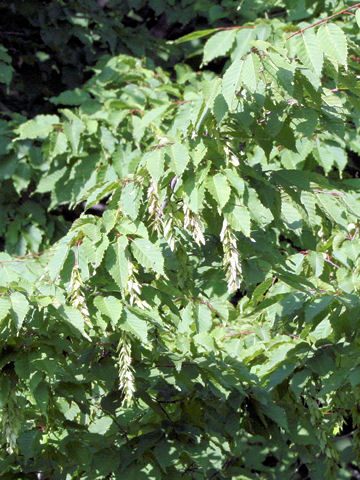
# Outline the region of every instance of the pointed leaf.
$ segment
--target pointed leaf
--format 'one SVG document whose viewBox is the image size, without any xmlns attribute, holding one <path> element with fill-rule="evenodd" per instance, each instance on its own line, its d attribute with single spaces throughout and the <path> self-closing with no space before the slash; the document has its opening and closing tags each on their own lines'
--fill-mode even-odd
<svg viewBox="0 0 360 480">
<path fill-rule="evenodd" d="M 69 142 L 72 147 L 73 153 L 77 153 L 79 145 L 81 133 L 85 130 L 85 126 L 81 120 L 77 118 L 74 118 L 72 122 L 68 122 L 64 125 L 63 130 Z"/>
<path fill-rule="evenodd" d="M 20 136 L 20 139 L 27 139 L 44 138 L 48 136 L 52 132 L 54 125 L 59 123 L 59 117 L 55 115 L 38 115 L 33 119 L 26 122 L 21 125 L 17 130 Z"/>
<path fill-rule="evenodd" d="M 241 78 L 244 85 L 253 93 L 256 89 L 259 75 L 260 63 L 259 57 L 256 53 L 248 55 L 243 64 L 241 75 Z"/>
<path fill-rule="evenodd" d="M 225 30 L 217 33 L 209 38 L 206 42 L 204 47 L 203 64 L 205 65 L 214 59 L 221 56 L 225 56 L 231 48 L 233 44 L 237 31 L 235 30 Z"/>
<path fill-rule="evenodd" d="M 3 320 L 7 315 L 10 310 L 11 306 L 11 302 L 9 297 L 7 296 L 2 295 L 1 297 L 0 295 L 0 320 Z"/>
<path fill-rule="evenodd" d="M 120 319 L 123 307 L 122 302 L 114 296 L 109 295 L 105 297 L 101 296 L 96 296 L 94 300 L 94 304 L 100 312 L 110 318 L 112 323 L 113 327 L 115 327 Z"/>
<path fill-rule="evenodd" d="M 239 91 L 242 85 L 242 71 L 244 64 L 243 60 L 238 60 L 234 61 L 226 71 L 223 77 L 222 86 L 222 93 L 230 109 L 232 109 L 233 102 L 236 96 L 236 92 Z"/>
<path fill-rule="evenodd" d="M 137 238 L 131 244 L 131 248 L 132 252 L 137 260 L 141 265 L 147 269 L 150 269 L 164 276 L 164 258 L 161 249 L 156 245 L 145 239 Z"/>
<path fill-rule="evenodd" d="M 48 265 L 48 269 L 51 280 L 55 280 L 59 274 L 62 268 L 69 253 L 70 247 L 65 243 L 59 245 L 54 254 L 51 258 Z"/>
<path fill-rule="evenodd" d="M 303 64 L 308 68 L 314 71 L 319 78 L 322 72 L 323 62 L 323 53 L 320 48 L 318 40 L 316 36 L 312 30 L 307 30 L 298 36 L 297 45 L 297 52 L 298 56 Z"/>
<path fill-rule="evenodd" d="M 176 174 L 176 175 L 181 176 L 185 169 L 190 159 L 188 149 L 184 145 L 179 143 L 176 143 L 168 147 L 168 152 L 170 159 L 170 165 L 173 170 Z"/>
<path fill-rule="evenodd" d="M 221 209 L 225 206 L 230 197 L 231 189 L 229 185 L 226 177 L 220 173 L 216 174 L 216 175 L 208 177 L 207 183 L 207 187 L 210 193 L 219 205 Z"/>
<path fill-rule="evenodd" d="M 127 287 L 128 271 L 128 260 L 125 253 L 125 250 L 128 244 L 128 240 L 125 236 L 121 236 L 117 238 L 115 243 L 111 244 L 106 252 L 105 257 L 105 262 L 106 268 L 109 273 L 115 282 L 120 288 L 123 292 Z"/>
<path fill-rule="evenodd" d="M 334 23 L 326 23 L 319 28 L 317 35 L 321 47 L 325 54 L 332 58 L 336 59 L 339 64 L 343 65 L 347 65 L 347 39 L 345 34 L 341 28 Z"/>
<path fill-rule="evenodd" d="M 22 325 L 26 315 L 28 312 L 30 307 L 29 303 L 27 299 L 24 295 L 19 292 L 15 292 L 10 295 L 10 299 L 13 312 L 16 326 L 17 330 L 19 331 Z"/>
<path fill-rule="evenodd" d="M 85 331 L 84 326 L 84 318 L 80 311 L 75 308 L 71 306 L 66 305 L 61 307 L 60 307 L 59 311 L 62 313 L 66 321 L 74 328 L 77 333 L 79 333 L 88 340 L 90 341 L 90 338 Z"/>
<path fill-rule="evenodd" d="M 144 319 L 137 315 L 132 311 L 126 309 L 125 311 L 126 325 L 130 331 L 138 337 L 142 342 L 147 343 L 147 323 Z"/>
<path fill-rule="evenodd" d="M 144 156 L 144 160 L 146 163 L 146 167 L 152 179 L 157 183 L 164 172 L 164 152 L 162 148 L 156 148 L 156 149 L 148 153 Z"/>
<path fill-rule="evenodd" d="M 123 213 L 128 216 L 133 220 L 137 218 L 139 211 L 141 202 L 142 192 L 141 184 L 140 186 L 134 182 L 129 182 L 123 189 L 121 195 L 120 203 Z"/>
</svg>

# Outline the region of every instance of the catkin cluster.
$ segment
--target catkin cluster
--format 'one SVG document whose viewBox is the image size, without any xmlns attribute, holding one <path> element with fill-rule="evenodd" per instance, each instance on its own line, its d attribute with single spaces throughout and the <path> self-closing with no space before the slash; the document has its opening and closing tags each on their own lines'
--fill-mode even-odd
<svg viewBox="0 0 360 480">
<path fill-rule="evenodd" d="M 240 261 L 239 253 L 237 249 L 237 244 L 235 235 L 232 229 L 228 224 L 227 220 L 224 219 L 220 237 L 222 244 L 224 252 L 224 256 L 223 263 L 225 267 L 226 271 L 226 276 L 229 293 L 236 291 L 239 287 L 240 289 L 241 281 L 242 269 Z"/>
<path fill-rule="evenodd" d="M 135 304 L 137 306 L 142 309 L 148 308 L 150 309 L 149 305 L 146 301 L 141 299 L 140 294 L 141 296 L 141 286 L 136 277 L 138 270 L 130 260 L 128 260 L 128 271 L 127 288 L 127 292 L 129 295 L 129 301 L 131 305 Z"/>
<path fill-rule="evenodd" d="M 79 266 L 77 263 L 73 266 L 70 282 L 68 299 L 71 305 L 78 310 L 79 310 L 83 317 L 86 324 L 90 327 L 92 327 L 92 325 L 84 294 L 82 289 L 83 285 L 79 268 Z"/>
<path fill-rule="evenodd" d="M 175 244 L 174 227 L 174 220 L 172 216 L 165 216 L 163 211 L 166 204 L 166 200 L 164 201 L 164 205 L 160 205 L 158 190 L 156 185 L 153 179 L 150 180 L 150 185 L 147 192 L 148 210 L 149 216 L 151 220 L 151 224 L 150 225 L 152 229 L 165 238 L 171 250 L 174 251 Z"/>
<path fill-rule="evenodd" d="M 123 332 L 118 345 L 118 353 L 119 351 L 118 360 L 119 388 L 123 392 L 123 396 L 122 405 L 128 406 L 131 404 L 135 390 L 135 383 L 132 364 L 131 351 L 131 345 L 129 340 L 125 332 Z"/>
<path fill-rule="evenodd" d="M 5 405 L 2 410 L 2 434 L 6 441 L 7 447 L 6 451 L 10 454 L 16 450 L 16 443 L 17 439 L 21 426 L 21 421 L 19 413 L 19 408 L 16 401 L 15 394 L 12 390 L 9 395 L 8 399 Z"/>
<path fill-rule="evenodd" d="M 202 229 L 201 223 L 198 217 L 189 209 L 185 203 L 183 204 L 184 218 L 184 228 L 190 231 L 197 245 L 201 246 L 201 244 L 205 245 L 205 240 Z"/>
</svg>

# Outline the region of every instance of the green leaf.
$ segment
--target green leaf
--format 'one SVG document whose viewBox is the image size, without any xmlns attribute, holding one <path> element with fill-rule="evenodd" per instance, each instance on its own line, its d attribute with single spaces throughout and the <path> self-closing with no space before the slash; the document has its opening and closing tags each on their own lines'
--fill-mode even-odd
<svg viewBox="0 0 360 480">
<path fill-rule="evenodd" d="M 51 258 L 48 265 L 48 269 L 51 280 L 55 280 L 58 276 L 60 272 L 64 265 L 66 259 L 69 253 L 70 249 L 69 245 L 65 243 L 58 245 L 55 252 Z"/>
<path fill-rule="evenodd" d="M 334 23 L 325 23 L 318 29 L 317 36 L 319 40 L 319 43 L 324 53 L 335 60 L 342 65 L 347 66 L 347 39 L 345 34 L 343 30 Z"/>
<path fill-rule="evenodd" d="M 121 195 L 120 203 L 123 213 L 128 216 L 134 221 L 137 217 L 139 212 L 142 196 L 142 189 L 139 185 L 134 182 L 129 182 L 123 189 Z"/>
<path fill-rule="evenodd" d="M 249 211 L 246 207 L 242 206 L 234 205 L 236 206 L 227 205 L 223 211 L 224 216 L 228 222 L 231 227 L 236 231 L 242 232 L 245 236 L 249 237 L 251 229 L 251 220 L 250 216 Z"/>
<path fill-rule="evenodd" d="M 179 44 L 193 40 L 195 40 L 211 34 L 217 31 L 219 29 L 215 28 L 212 28 L 214 29 L 209 29 L 192 32 L 181 37 L 180 37 L 174 41 L 168 43 Z"/>
<path fill-rule="evenodd" d="M 357 23 L 360 29 L 360 8 L 357 8 L 355 14 L 355 16 Z"/>
<path fill-rule="evenodd" d="M 320 48 L 318 40 L 314 32 L 310 29 L 304 32 L 300 35 L 296 37 L 297 39 L 297 53 L 300 60 L 306 67 L 314 71 L 319 78 L 322 72 L 323 62 L 323 53 Z"/>
<path fill-rule="evenodd" d="M 228 201 L 230 197 L 231 189 L 226 178 L 223 174 L 219 173 L 215 175 L 208 177 L 206 185 L 208 190 L 220 207 L 222 209 Z"/>
<path fill-rule="evenodd" d="M 252 29 L 248 28 L 244 28 L 237 32 L 235 39 L 235 45 L 231 53 L 232 61 L 240 59 L 250 51 L 252 42 L 256 37 L 256 32 Z"/>
<path fill-rule="evenodd" d="M 74 88 L 76 89 L 63 91 L 59 96 L 49 98 L 50 102 L 56 105 L 66 105 L 75 106 L 80 105 L 91 98 L 88 92 L 84 90 L 79 88 Z"/>
<path fill-rule="evenodd" d="M 222 86 L 222 93 L 228 105 L 230 110 L 232 110 L 234 101 L 236 94 L 240 89 L 242 85 L 242 72 L 244 65 L 244 61 L 239 59 L 234 61 L 226 71 L 223 77 Z"/>
<path fill-rule="evenodd" d="M 158 148 L 148 153 L 144 156 L 144 162 L 146 163 L 146 167 L 152 179 L 157 183 L 164 172 L 164 153 L 162 148 Z"/>
<path fill-rule="evenodd" d="M 10 310 L 11 306 L 11 302 L 9 297 L 7 296 L 2 295 L 1 297 L 0 295 L 0 320 L 2 320 L 6 317 Z"/>
<path fill-rule="evenodd" d="M 90 341 L 90 338 L 85 331 L 84 326 L 84 318 L 80 311 L 75 308 L 74 307 L 65 305 L 65 306 L 60 307 L 60 312 L 63 313 L 65 320 L 74 328 L 77 333 L 79 333 L 88 340 Z"/>
<path fill-rule="evenodd" d="M 167 148 L 167 152 L 170 158 L 170 165 L 173 170 L 176 174 L 180 177 L 185 170 L 189 162 L 190 158 L 189 153 L 187 149 L 184 145 L 179 143 L 175 143 Z"/>
<path fill-rule="evenodd" d="M 33 392 L 33 395 L 42 413 L 46 415 L 48 402 L 49 402 L 49 390 L 47 384 L 44 382 L 40 382 Z"/>
<path fill-rule="evenodd" d="M 100 296 L 96 296 L 94 300 L 94 304 L 99 311 L 103 314 L 110 318 L 113 328 L 115 328 L 121 316 L 122 311 L 123 307 L 122 302 L 114 296 L 110 295 L 106 297 Z"/>
<path fill-rule="evenodd" d="M 69 142 L 72 147 L 73 153 L 78 153 L 78 149 L 80 141 L 80 137 L 83 132 L 84 132 L 85 128 L 85 126 L 81 120 L 77 118 L 74 118 L 71 122 L 67 122 L 63 127 L 63 130 L 65 135 Z"/>
<path fill-rule="evenodd" d="M 305 319 L 308 323 L 318 315 L 328 310 L 329 305 L 334 301 L 334 297 L 329 295 L 325 295 L 323 296 L 315 299 L 305 307 Z"/>
<path fill-rule="evenodd" d="M 308 338 L 312 340 L 313 341 L 315 341 L 328 338 L 333 332 L 333 330 L 330 322 L 327 318 L 323 320 L 316 326 L 316 328 L 310 332 Z"/>
<path fill-rule="evenodd" d="M 135 335 L 144 343 L 148 342 L 147 336 L 148 330 L 146 321 L 138 315 L 129 309 L 125 309 L 125 315 L 126 323 L 125 325 L 129 331 Z"/>
<path fill-rule="evenodd" d="M 21 125 L 17 130 L 20 139 L 31 139 L 44 138 L 48 136 L 53 130 L 55 124 L 59 124 L 59 117 L 55 115 L 38 115 L 33 119 L 26 122 Z"/>
<path fill-rule="evenodd" d="M 29 310 L 30 306 L 28 301 L 25 295 L 24 295 L 19 292 L 13 292 L 10 296 L 11 306 L 13 311 L 16 327 L 18 331 L 21 329 L 24 320 Z"/>
<path fill-rule="evenodd" d="M 259 75 L 260 63 L 259 56 L 255 54 L 251 54 L 244 60 L 241 72 L 241 78 L 245 87 L 247 87 L 251 92 L 255 92 L 257 85 Z"/>
<path fill-rule="evenodd" d="M 92 433 L 100 435 L 104 435 L 110 428 L 113 423 L 113 422 L 112 418 L 108 417 L 102 417 L 94 420 L 89 426 L 89 432 Z"/>
<path fill-rule="evenodd" d="M 231 48 L 234 42 L 237 31 L 235 30 L 225 30 L 217 33 L 209 38 L 205 44 L 203 52 L 203 64 L 205 65 L 214 59 L 221 56 L 225 56 Z"/>
<path fill-rule="evenodd" d="M 125 250 L 128 244 L 128 240 L 125 236 L 121 236 L 116 239 L 116 242 L 110 245 L 106 252 L 105 257 L 105 262 L 106 268 L 109 273 L 117 285 L 120 287 L 121 291 L 125 291 L 127 287 L 128 271 L 128 260 L 126 255 Z"/>
<path fill-rule="evenodd" d="M 164 275 L 164 258 L 161 249 L 156 245 L 145 239 L 137 238 L 131 244 L 131 248 L 132 252 L 136 259 L 144 268 L 152 270 L 159 274 Z"/>
</svg>

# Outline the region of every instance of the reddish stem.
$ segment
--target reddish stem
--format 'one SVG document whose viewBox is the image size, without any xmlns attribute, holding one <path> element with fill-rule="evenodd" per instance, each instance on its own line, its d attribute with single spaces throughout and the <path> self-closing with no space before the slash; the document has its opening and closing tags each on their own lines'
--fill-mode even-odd
<svg viewBox="0 0 360 480">
<path fill-rule="evenodd" d="M 302 34 L 305 30 L 309 29 L 322 24 L 335 17 L 346 13 L 349 13 L 349 10 L 360 7 L 360 3 L 357 3 L 340 11 L 325 18 L 319 21 L 313 23 L 289 35 L 286 39 L 287 40 L 300 33 Z"/>
</svg>

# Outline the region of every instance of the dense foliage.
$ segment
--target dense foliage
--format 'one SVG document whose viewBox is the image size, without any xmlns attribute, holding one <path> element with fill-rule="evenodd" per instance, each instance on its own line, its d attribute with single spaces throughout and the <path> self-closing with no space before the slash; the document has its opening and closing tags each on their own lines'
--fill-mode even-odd
<svg viewBox="0 0 360 480">
<path fill-rule="evenodd" d="M 358 478 L 360 473 L 360 415 L 359 256 L 360 181 L 358 171 L 360 148 L 360 3 L 326 21 L 321 20 L 352 4 L 336 0 L 208 1 L 79 0 L 42 2 L 16 1 L 2 7 L 23 33 L 15 42 L 4 33 L 0 50 L 1 113 L 0 128 L 0 238 L 0 328 L 1 332 L 0 375 L 1 442 L 0 473 L 2 479 L 98 480 L 103 479 L 309 480 Z M 33 66 L 39 77 L 30 79 Z"/>
</svg>

